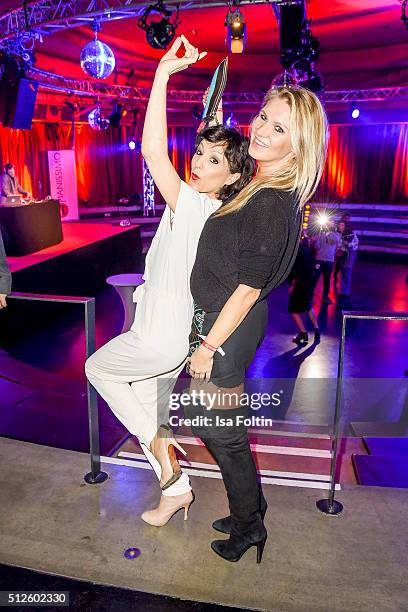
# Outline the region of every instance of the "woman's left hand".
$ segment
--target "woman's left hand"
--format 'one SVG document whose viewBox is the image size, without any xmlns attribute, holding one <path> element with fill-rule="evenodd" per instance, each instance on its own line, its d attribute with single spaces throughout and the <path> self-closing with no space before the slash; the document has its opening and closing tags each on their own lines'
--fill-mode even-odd
<svg viewBox="0 0 408 612">
<path fill-rule="evenodd" d="M 187 69 L 190 65 L 195 63 L 207 55 L 207 52 L 203 52 L 199 53 L 198 49 L 189 43 L 187 39 L 183 34 L 182 36 L 177 37 L 168 52 L 160 59 L 158 70 L 163 71 L 169 76 L 177 72 Z M 182 46 L 184 46 L 184 55 L 178 58 L 177 53 Z"/>
<path fill-rule="evenodd" d="M 186 371 L 193 379 L 209 380 L 210 378 L 213 366 L 213 353 L 208 349 L 202 346 L 200 346 L 192 355 L 190 359 L 187 362 Z"/>
</svg>

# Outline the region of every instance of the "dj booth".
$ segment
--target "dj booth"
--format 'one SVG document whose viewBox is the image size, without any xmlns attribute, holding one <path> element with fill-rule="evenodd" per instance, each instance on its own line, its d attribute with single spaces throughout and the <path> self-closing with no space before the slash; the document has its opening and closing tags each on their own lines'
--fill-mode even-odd
<svg viewBox="0 0 408 612">
<path fill-rule="evenodd" d="M 13 204 L 0 206 L 0 227 L 2 232 L 6 253 L 10 256 L 26 255 L 59 243 L 63 240 L 59 201 L 50 199 L 42 201 L 35 201 L 28 204 Z"/>
</svg>

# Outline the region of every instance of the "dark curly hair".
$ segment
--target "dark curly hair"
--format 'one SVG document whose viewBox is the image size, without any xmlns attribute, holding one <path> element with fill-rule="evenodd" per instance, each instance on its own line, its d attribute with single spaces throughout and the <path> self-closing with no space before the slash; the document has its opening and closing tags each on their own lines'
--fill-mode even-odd
<svg viewBox="0 0 408 612">
<path fill-rule="evenodd" d="M 203 139 L 211 143 L 220 143 L 225 145 L 225 149 L 224 153 L 231 173 L 241 173 L 240 178 L 230 185 L 224 185 L 218 194 L 218 198 L 224 203 L 232 200 L 252 179 L 255 169 L 255 161 L 248 155 L 249 139 L 241 134 L 236 129 L 227 127 L 222 125 L 205 128 L 197 134 L 195 145 L 195 151 Z"/>
</svg>

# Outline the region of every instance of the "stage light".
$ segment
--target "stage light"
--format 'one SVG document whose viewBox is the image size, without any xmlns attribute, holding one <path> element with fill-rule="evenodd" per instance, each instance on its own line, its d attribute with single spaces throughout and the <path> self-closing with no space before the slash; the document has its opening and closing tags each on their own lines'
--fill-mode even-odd
<svg viewBox="0 0 408 612">
<path fill-rule="evenodd" d="M 329 220 L 328 214 L 320 213 L 317 219 L 317 223 L 322 227 L 326 226 Z"/>
<path fill-rule="evenodd" d="M 360 110 L 355 106 L 353 106 L 352 109 L 351 115 L 353 119 L 357 119 L 360 115 Z"/>
<path fill-rule="evenodd" d="M 166 49 L 169 44 L 173 39 L 175 35 L 175 28 L 166 18 L 162 18 L 162 20 L 158 22 L 152 22 L 149 27 L 146 33 L 146 37 L 148 42 L 152 48 L 161 49 Z"/>
<path fill-rule="evenodd" d="M 79 106 L 77 101 L 74 99 L 69 99 L 69 98 L 64 101 L 64 105 L 70 109 L 73 113 L 77 112 L 79 110 Z"/>
<path fill-rule="evenodd" d="M 138 26 L 146 32 L 146 38 L 151 47 L 157 49 L 166 49 L 169 44 L 173 39 L 179 22 L 178 21 L 179 6 L 176 7 L 176 15 L 174 21 L 170 22 L 169 18 L 173 13 L 165 7 L 163 0 L 159 0 L 156 4 L 147 7 L 145 11 L 138 21 Z M 151 12 L 156 12 L 164 16 L 160 21 L 153 21 L 147 22 L 147 19 Z"/>
<path fill-rule="evenodd" d="M 115 56 L 109 46 L 98 40 L 98 33 L 101 29 L 100 23 L 95 19 L 93 23 L 92 28 L 95 34 L 95 39 L 83 47 L 80 56 L 80 63 L 83 70 L 89 76 L 100 79 L 105 79 L 112 73 L 115 67 Z"/>
<path fill-rule="evenodd" d="M 21 57 L 23 61 L 25 66 L 28 68 L 30 68 L 36 63 L 37 59 L 34 51 L 32 50 L 26 50 L 22 53 Z"/>
<path fill-rule="evenodd" d="M 129 140 L 128 145 L 128 146 L 131 151 L 135 151 L 138 153 L 142 152 L 141 151 L 141 141 L 136 138 L 137 137 L 133 137 Z"/>
<path fill-rule="evenodd" d="M 238 122 L 233 113 L 231 112 L 228 117 L 225 123 L 227 127 L 232 128 L 238 125 Z"/>
<path fill-rule="evenodd" d="M 119 128 L 122 117 L 124 115 L 123 108 L 120 104 L 116 103 L 113 108 L 112 112 L 109 116 L 109 122 L 111 126 L 115 128 Z"/>
<path fill-rule="evenodd" d="M 227 28 L 228 47 L 231 53 L 241 54 L 245 50 L 246 42 L 246 25 L 244 16 L 238 7 L 233 10 L 229 10 L 226 16 L 224 24 Z"/>
<path fill-rule="evenodd" d="M 274 85 L 287 85 L 279 82 L 288 78 L 295 80 L 295 84 L 305 87 L 318 94 L 326 88 L 323 78 L 315 69 L 313 64 L 319 59 L 320 45 L 318 38 L 312 35 L 310 27 L 310 22 L 306 17 L 305 2 L 296 2 L 287 0 L 289 2 L 282 2 L 279 6 L 280 50 L 279 60 L 285 72 L 276 78 L 277 82 L 273 82 Z"/>
<path fill-rule="evenodd" d="M 324 81 L 323 76 L 313 70 L 310 70 L 305 76 L 305 78 L 301 79 L 300 82 L 301 85 L 306 88 L 317 94 L 325 89 L 325 85 Z"/>
</svg>

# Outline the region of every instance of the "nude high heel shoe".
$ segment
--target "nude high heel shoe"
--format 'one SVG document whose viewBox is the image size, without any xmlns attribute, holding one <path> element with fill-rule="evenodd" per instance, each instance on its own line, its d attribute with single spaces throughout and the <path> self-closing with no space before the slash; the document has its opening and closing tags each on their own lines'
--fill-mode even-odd
<svg viewBox="0 0 408 612">
<path fill-rule="evenodd" d="M 165 525 L 176 512 L 182 508 L 184 508 L 184 520 L 187 520 L 189 507 L 194 502 L 194 495 L 192 491 L 190 491 L 184 494 L 173 496 L 168 496 L 162 495 L 158 507 L 152 510 L 144 512 L 141 516 L 142 520 L 151 525 L 159 527 Z"/>
<path fill-rule="evenodd" d="M 150 450 L 158 461 L 161 467 L 161 471 L 160 486 L 163 491 L 176 482 L 181 476 L 182 472 L 181 468 L 177 460 L 174 448 L 177 448 L 185 457 L 187 453 L 179 444 L 171 434 L 171 429 L 165 425 L 161 425 L 158 431 L 150 444 Z"/>
</svg>

